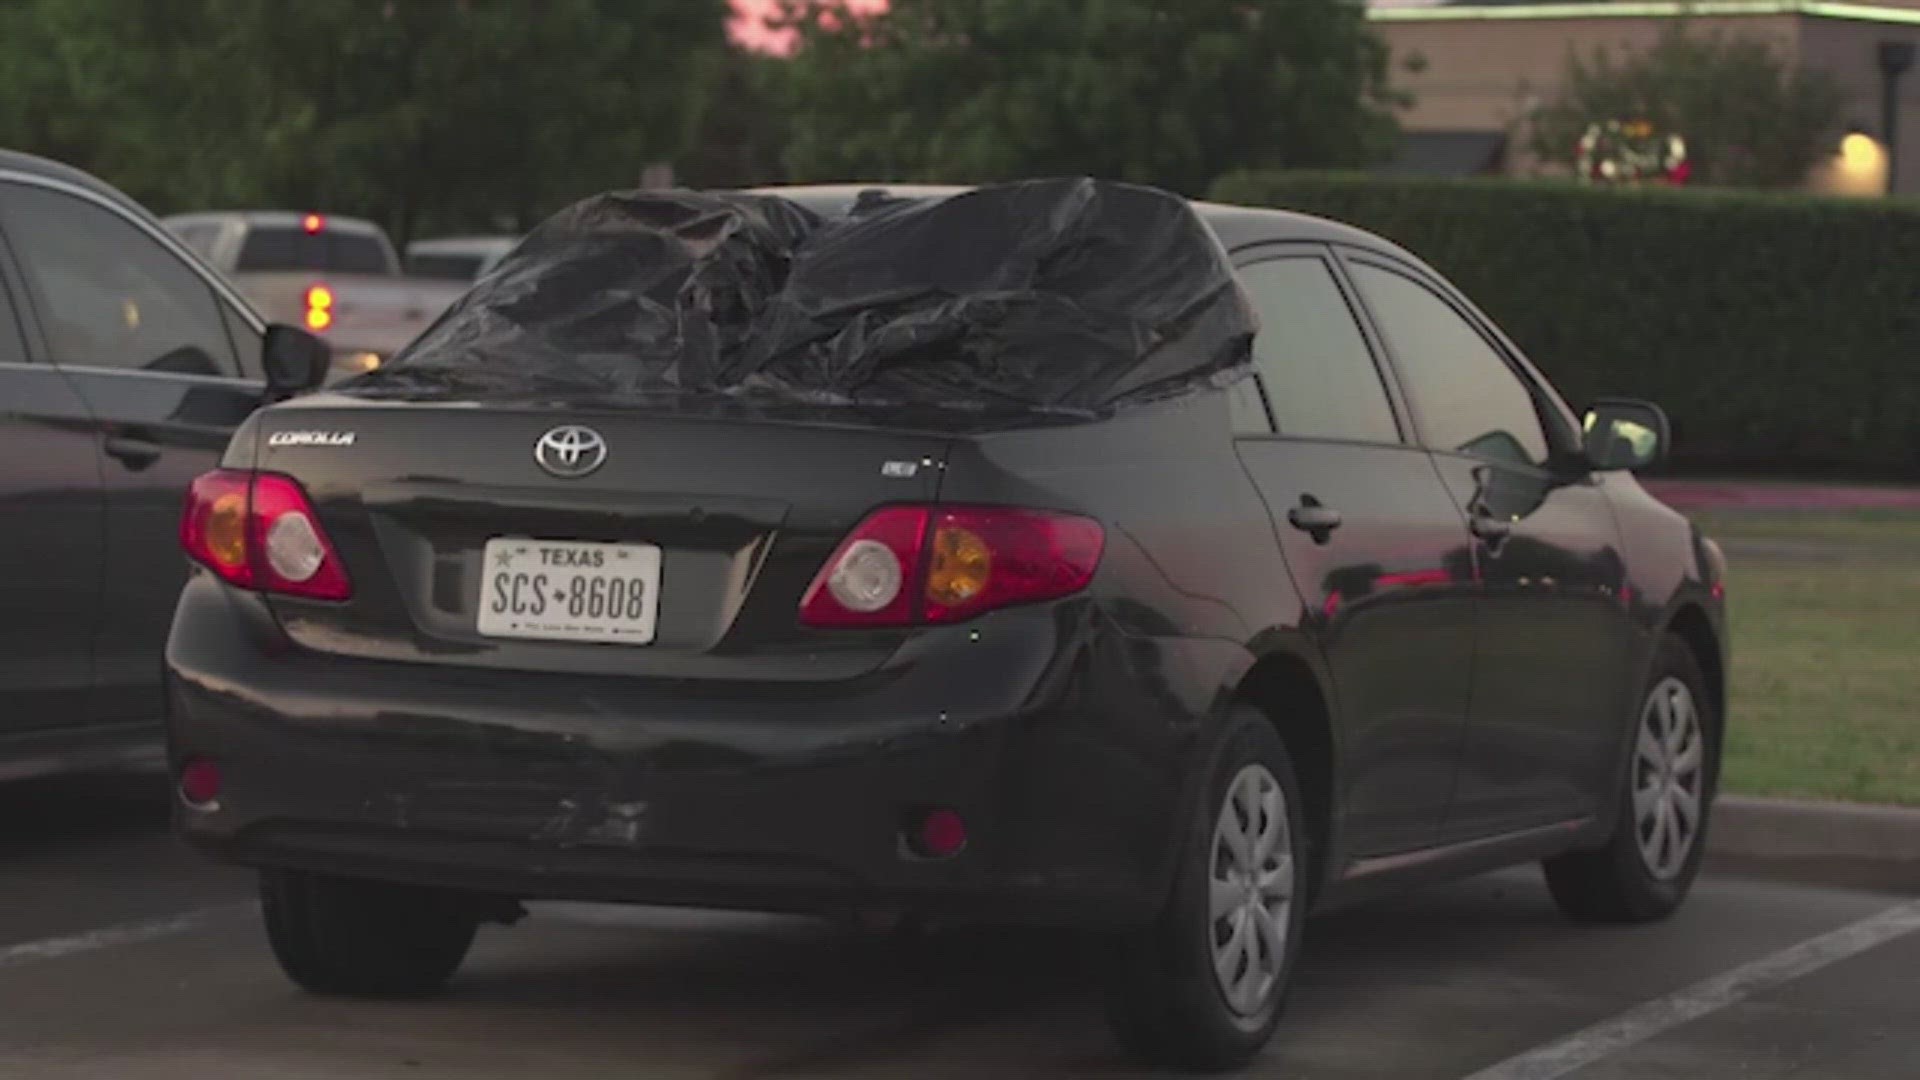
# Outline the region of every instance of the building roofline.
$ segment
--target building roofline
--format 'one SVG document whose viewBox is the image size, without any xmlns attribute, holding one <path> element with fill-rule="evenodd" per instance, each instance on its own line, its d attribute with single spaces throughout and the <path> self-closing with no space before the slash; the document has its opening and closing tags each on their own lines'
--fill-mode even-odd
<svg viewBox="0 0 1920 1080">
<path fill-rule="evenodd" d="M 1520 20 L 1546 20 L 1704 16 L 1766 16 L 1789 15 L 1920 27 L 1920 10 L 1822 0 L 1616 0 L 1612 2 L 1590 2 L 1370 8 L 1369 20 L 1380 23 Z"/>
</svg>

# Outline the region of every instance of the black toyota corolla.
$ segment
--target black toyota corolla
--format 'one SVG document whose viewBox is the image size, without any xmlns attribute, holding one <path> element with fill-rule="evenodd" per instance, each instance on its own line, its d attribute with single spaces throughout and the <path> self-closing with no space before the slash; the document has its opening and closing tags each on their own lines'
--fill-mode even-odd
<svg viewBox="0 0 1920 1080">
<path fill-rule="evenodd" d="M 863 911 L 1098 928 L 1116 938 L 1110 1014 L 1121 1041 L 1156 1061 L 1205 1069 L 1244 1062 L 1274 1030 L 1308 910 L 1423 880 L 1542 859 L 1554 898 L 1578 920 L 1657 919 L 1681 903 L 1701 857 L 1723 730 L 1726 652 L 1718 549 L 1632 479 L 1669 439 L 1657 407 L 1611 399 L 1575 415 L 1487 318 L 1418 258 L 1365 232 L 1297 214 L 1196 204 L 1147 189 L 1083 180 L 979 188 L 603 195 L 550 220 L 388 369 L 257 413 L 188 498 L 181 538 L 197 569 L 182 594 L 167 653 L 179 829 L 214 856 L 260 870 L 268 937 L 290 977 L 319 993 L 420 993 L 452 977 L 481 922 L 513 920 L 521 900 L 562 898 L 829 913 Z"/>
</svg>

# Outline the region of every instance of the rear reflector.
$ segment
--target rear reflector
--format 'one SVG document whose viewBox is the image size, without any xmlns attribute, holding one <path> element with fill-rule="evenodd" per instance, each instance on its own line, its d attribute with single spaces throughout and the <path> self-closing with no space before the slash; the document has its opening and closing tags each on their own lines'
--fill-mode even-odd
<svg viewBox="0 0 1920 1080">
<path fill-rule="evenodd" d="M 195 808 L 210 808 L 217 802 L 223 785 L 221 771 L 216 763 L 207 758 L 194 758 L 186 762 L 180 770 L 177 787 L 183 801 Z"/>
<path fill-rule="evenodd" d="M 325 600 L 346 600 L 353 593 L 346 572 L 302 487 L 285 475 L 222 469 L 202 475 L 191 484 L 186 497 L 180 529 L 181 544 L 187 555 L 230 583 L 245 588 Z"/>
<path fill-rule="evenodd" d="M 967 845 L 967 829 L 963 818 L 954 810 L 942 808 L 925 812 L 911 846 L 915 853 L 924 858 L 945 859 L 959 854 Z"/>
<path fill-rule="evenodd" d="M 801 605 L 800 622 L 813 627 L 868 627 L 960 622 L 997 608 L 1058 598 L 1083 590 L 1091 580 L 1103 551 L 1104 531 L 1094 519 L 1049 511 L 983 506 L 888 506 L 873 512 L 845 539 L 816 576 Z"/>
</svg>

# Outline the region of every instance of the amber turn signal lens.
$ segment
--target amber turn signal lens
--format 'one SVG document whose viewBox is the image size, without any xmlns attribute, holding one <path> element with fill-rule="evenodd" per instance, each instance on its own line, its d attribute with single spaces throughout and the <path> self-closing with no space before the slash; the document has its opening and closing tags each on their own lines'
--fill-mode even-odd
<svg viewBox="0 0 1920 1080">
<path fill-rule="evenodd" d="M 986 541 L 977 534 L 964 528 L 943 525 L 935 533 L 926 586 L 926 597 L 931 603 L 944 607 L 958 606 L 979 595 L 987 587 L 992 567 L 992 553 Z"/>
<path fill-rule="evenodd" d="M 236 568 L 244 566 L 248 559 L 246 535 L 247 513 L 247 497 L 242 491 L 229 491 L 217 497 L 208 511 L 204 528 L 206 551 L 218 562 L 226 566 Z"/>
</svg>

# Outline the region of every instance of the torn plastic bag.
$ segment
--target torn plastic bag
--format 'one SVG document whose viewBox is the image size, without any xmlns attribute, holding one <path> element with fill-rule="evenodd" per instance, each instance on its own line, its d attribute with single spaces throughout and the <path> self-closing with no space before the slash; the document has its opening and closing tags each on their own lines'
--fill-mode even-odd
<svg viewBox="0 0 1920 1080">
<path fill-rule="evenodd" d="M 734 193 L 629 192 L 604 194 L 576 203 L 543 222 L 428 329 L 387 364 L 341 388 L 435 390 L 451 395 L 513 395 L 562 391 L 622 396 L 664 391 L 719 392 L 721 372 L 784 281 L 798 244 L 819 226 L 818 216 L 784 199 Z"/>
<path fill-rule="evenodd" d="M 470 396 L 581 393 L 667 406 L 720 395 L 744 403 L 945 408 L 994 413 L 1097 414 L 1134 401 L 1230 380 L 1245 371 L 1255 322 L 1219 244 L 1185 199 L 1151 188 L 1081 179 L 996 184 L 944 198 L 881 200 L 827 219 L 776 195 L 629 192 L 590 198 L 547 221 L 391 364 L 349 385 L 358 391 Z"/>
</svg>

